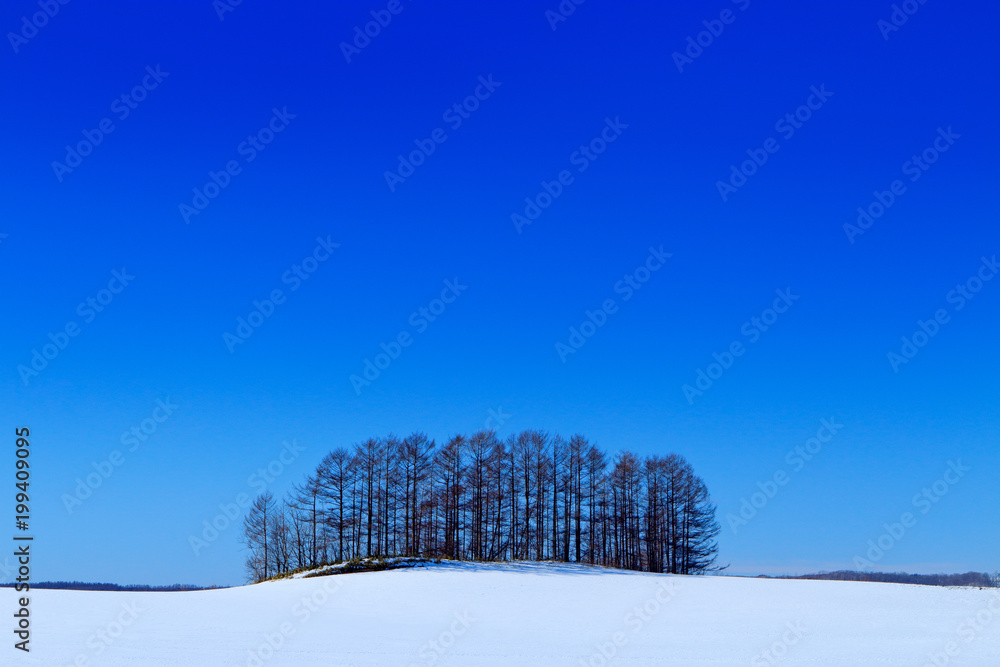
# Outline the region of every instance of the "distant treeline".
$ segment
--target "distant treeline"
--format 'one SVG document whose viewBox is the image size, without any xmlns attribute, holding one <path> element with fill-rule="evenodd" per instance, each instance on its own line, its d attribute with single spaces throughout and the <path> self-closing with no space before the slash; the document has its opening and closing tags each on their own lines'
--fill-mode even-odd
<svg viewBox="0 0 1000 667">
<path fill-rule="evenodd" d="M 131 585 L 121 585 L 106 583 L 66 582 L 58 581 L 56 582 L 47 582 L 31 583 L 30 588 L 35 589 L 72 590 L 91 591 L 143 592 L 166 592 L 212 590 L 225 587 L 215 586 L 205 587 L 176 584 L 165 586 Z M 2 583 L 0 587 L 13 587 L 15 583 Z"/>
<path fill-rule="evenodd" d="M 901 573 L 894 573 L 846 571 L 791 576 L 769 577 L 761 575 L 766 578 L 828 580 L 877 582 L 947 586 L 1000 587 L 1000 574 L 992 574 L 977 572 L 969 572 L 962 574 L 932 574 L 928 575 Z"/>
<path fill-rule="evenodd" d="M 245 519 L 243 539 L 250 552 L 246 562 L 249 580 L 256 581 L 304 567 L 371 556 L 421 556 L 473 560 L 558 560 L 657 572 L 695 574 L 715 570 L 719 528 L 706 486 L 686 460 L 675 454 L 641 458 L 627 451 L 612 458 L 577 434 L 567 440 L 538 431 L 524 431 L 500 440 L 493 431 L 480 431 L 470 436 L 458 435 L 439 445 L 420 432 L 401 439 L 392 436 L 369 439 L 350 448 L 338 447 L 325 456 L 312 474 L 280 503 L 268 492 L 257 497 Z"/>
</svg>

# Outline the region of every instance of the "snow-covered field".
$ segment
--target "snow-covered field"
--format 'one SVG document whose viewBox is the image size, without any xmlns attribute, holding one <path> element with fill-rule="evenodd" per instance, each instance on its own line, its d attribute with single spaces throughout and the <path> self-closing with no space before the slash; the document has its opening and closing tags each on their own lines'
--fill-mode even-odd
<svg viewBox="0 0 1000 667">
<path fill-rule="evenodd" d="M 220 666 L 450 665 L 461 666 L 699 665 L 920 666 L 932 664 L 1000 666 L 1000 591 L 866 583 L 656 575 L 555 564 L 477 564 L 448 562 L 417 568 L 287 580 L 223 590 L 171 593 L 124 593 L 33 590 L 31 655 L 12 649 L 11 629 L 6 630 L 3 665 Z M 5 608 L 13 610 L 14 591 L 4 589 Z"/>
</svg>

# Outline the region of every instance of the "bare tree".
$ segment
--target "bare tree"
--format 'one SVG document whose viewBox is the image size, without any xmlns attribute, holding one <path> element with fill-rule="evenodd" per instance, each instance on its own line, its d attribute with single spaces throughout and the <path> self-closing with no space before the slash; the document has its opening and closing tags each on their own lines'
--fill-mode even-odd
<svg viewBox="0 0 1000 667">
<path fill-rule="evenodd" d="M 439 447 L 422 432 L 405 437 L 370 438 L 347 449 L 339 446 L 324 457 L 313 474 L 295 486 L 280 508 L 269 492 L 256 498 L 244 522 L 244 540 L 249 549 L 247 571 L 255 582 L 297 567 L 314 566 L 330 557 L 340 560 L 377 555 L 423 555 L 492 560 L 515 559 L 553 559 L 659 572 L 697 574 L 716 570 L 718 524 L 708 490 L 687 461 L 675 454 L 641 458 L 628 451 L 617 454 L 610 466 L 607 455 L 578 434 L 567 440 L 538 431 L 524 431 L 500 441 L 492 430 L 482 430 L 467 437 L 457 434 Z"/>
<path fill-rule="evenodd" d="M 266 491 L 255 498 L 243 523 L 243 540 L 250 552 L 247 562 L 248 571 L 257 582 L 269 578 L 269 539 L 270 521 L 274 512 L 275 502 L 272 492 Z"/>
<path fill-rule="evenodd" d="M 271 559 L 271 575 L 278 575 L 289 571 L 292 554 L 292 530 L 290 516 L 290 508 L 286 502 L 279 506 L 275 505 L 271 512 L 272 517 L 269 521 L 269 533 L 268 542 Z"/>
<path fill-rule="evenodd" d="M 350 519 L 353 492 L 352 478 L 355 465 L 345 448 L 337 448 L 326 455 L 317 468 L 315 477 L 316 493 L 323 505 L 322 515 L 325 526 L 334 531 L 337 541 L 337 560 L 343 560 L 351 546 L 351 529 L 355 525 Z"/>
<path fill-rule="evenodd" d="M 306 476 L 304 483 L 294 485 L 288 503 L 293 512 L 298 552 L 297 557 L 300 563 L 300 567 L 305 565 L 307 560 L 310 565 L 314 566 L 318 565 L 318 528 L 321 522 L 320 480 L 317 475 Z M 308 535 L 301 535 L 300 522 L 308 525 Z"/>
</svg>

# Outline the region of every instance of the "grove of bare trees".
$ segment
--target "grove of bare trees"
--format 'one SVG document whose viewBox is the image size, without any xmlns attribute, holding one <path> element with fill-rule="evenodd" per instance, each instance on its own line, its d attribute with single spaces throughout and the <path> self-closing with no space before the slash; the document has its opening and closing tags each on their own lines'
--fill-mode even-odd
<svg viewBox="0 0 1000 667">
<path fill-rule="evenodd" d="M 458 435 L 439 445 L 423 434 L 369 439 L 348 448 L 339 447 L 326 454 L 315 470 L 281 502 L 268 492 L 257 497 L 245 518 L 243 539 L 248 548 L 247 574 L 255 582 L 295 569 L 368 556 L 421 556 L 471 560 L 557 560 L 656 572 L 697 574 L 715 570 L 719 527 L 707 488 L 684 458 L 675 454 L 640 458 L 626 451 L 611 459 L 579 434 L 567 440 L 538 431 L 524 431 L 500 440 L 493 431 L 480 431 L 468 436 Z"/>
</svg>

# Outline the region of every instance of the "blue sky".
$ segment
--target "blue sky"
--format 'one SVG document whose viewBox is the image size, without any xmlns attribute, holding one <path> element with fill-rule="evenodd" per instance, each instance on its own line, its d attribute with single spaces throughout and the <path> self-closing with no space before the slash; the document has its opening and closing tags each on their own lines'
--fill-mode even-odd
<svg viewBox="0 0 1000 667">
<path fill-rule="evenodd" d="M 0 364 L 0 423 L 31 428 L 36 577 L 149 584 L 233 584 L 244 578 L 236 526 L 195 555 L 187 541 L 239 494 L 256 492 L 255 470 L 286 457 L 271 488 L 279 495 L 310 470 L 328 449 L 372 435 L 423 430 L 438 440 L 502 420 L 500 435 L 527 428 L 585 435 L 609 451 L 677 452 L 690 459 L 720 507 L 720 560 L 737 573 L 788 573 L 852 567 L 906 511 L 916 519 L 872 564 L 874 570 L 997 571 L 997 384 L 1000 281 L 982 281 L 1000 247 L 997 221 L 997 7 L 966 1 L 925 3 L 891 31 L 893 3 L 687 2 L 582 3 L 562 21 L 551 19 L 558 2 L 466 3 L 388 2 L 243 2 L 221 16 L 211 2 L 65 3 L 35 31 L 24 27 L 40 5 L 16 0 L 3 12 L 4 142 L 0 268 L 6 288 Z M 112 475 L 69 513 L 63 497 L 118 450 Z M 369 386 L 351 382 L 401 332 L 413 340 Z M 613 313 L 571 354 L 556 348 L 610 298 Z M 242 343 L 225 340 L 276 289 L 283 300 Z M 23 368 L 70 322 L 79 329 L 35 376 Z M 913 335 L 942 311 L 936 330 L 906 363 L 889 362 Z M 821 428 L 823 419 L 843 425 L 808 462 L 795 453 Z M 344 50 L 373 13 L 389 21 L 361 48 Z M 863 233 L 844 228 L 860 214 L 893 200 Z M 398 161 L 421 147 L 434 148 L 411 173 Z M 743 351 L 726 370 L 709 366 L 736 342 Z M 120 438 L 145 422 L 146 438 L 132 452 Z M 760 505 L 755 516 L 731 529 L 744 500 Z M 718 376 L 700 395 L 691 393 L 701 371 Z M 524 226 L 526 199 L 548 204 Z M 735 165 L 751 175 L 722 190 Z M 788 482 L 760 502 L 776 472 Z M 452 288 L 443 313 L 433 301 Z M 671 257 L 646 264 L 652 250 Z M 915 499 L 927 487 L 937 502 Z"/>
</svg>

